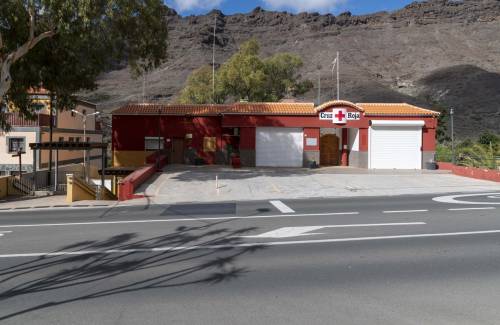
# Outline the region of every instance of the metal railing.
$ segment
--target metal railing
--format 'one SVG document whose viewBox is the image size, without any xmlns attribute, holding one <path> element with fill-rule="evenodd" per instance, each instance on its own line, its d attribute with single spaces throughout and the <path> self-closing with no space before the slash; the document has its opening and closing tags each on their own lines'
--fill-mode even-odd
<svg viewBox="0 0 500 325">
<path fill-rule="evenodd" d="M 33 194 L 33 185 L 32 181 L 28 179 L 24 179 L 16 177 L 10 177 L 9 180 L 10 186 L 20 193 L 21 195 L 25 195 L 28 196 Z"/>
<path fill-rule="evenodd" d="M 3 113 L 5 119 L 8 124 L 14 127 L 27 127 L 46 126 L 50 126 L 50 116 L 46 114 L 38 114 L 35 119 L 29 119 L 25 117 L 21 114 L 17 112 L 11 112 L 7 113 Z"/>
</svg>

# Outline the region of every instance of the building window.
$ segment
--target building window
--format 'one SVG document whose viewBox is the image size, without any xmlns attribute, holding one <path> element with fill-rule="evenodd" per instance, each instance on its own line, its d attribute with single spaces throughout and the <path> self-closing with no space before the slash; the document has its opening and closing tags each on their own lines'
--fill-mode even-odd
<svg viewBox="0 0 500 325">
<path fill-rule="evenodd" d="M 80 137 L 76 137 L 75 139 L 77 144 L 78 143 L 80 142 Z"/>
<path fill-rule="evenodd" d="M 60 142 L 64 142 L 64 137 L 59 137 L 58 141 Z"/>
<path fill-rule="evenodd" d="M 87 143 L 90 142 L 90 137 L 86 137 L 86 141 Z"/>
<path fill-rule="evenodd" d="M 26 146 L 25 145 L 25 137 L 8 137 L 8 149 L 9 153 L 17 153 L 18 151 L 22 151 L 20 152 L 25 153 Z"/>
<path fill-rule="evenodd" d="M 69 142 L 74 142 L 74 137 L 69 137 Z"/>
<path fill-rule="evenodd" d="M 216 137 L 204 137 L 203 146 L 203 151 L 206 152 L 215 152 L 216 150 Z"/>
<path fill-rule="evenodd" d="M 162 150 L 164 149 L 164 138 L 162 137 L 145 137 L 145 150 L 148 151 L 156 151 L 159 147 L 161 151 Z M 160 144 L 158 144 L 158 139 L 160 139 Z"/>
</svg>

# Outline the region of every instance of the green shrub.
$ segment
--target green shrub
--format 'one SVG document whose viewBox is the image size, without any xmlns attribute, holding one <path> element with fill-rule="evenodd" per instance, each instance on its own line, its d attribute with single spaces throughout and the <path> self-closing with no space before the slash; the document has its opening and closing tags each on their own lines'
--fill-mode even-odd
<svg viewBox="0 0 500 325">
<path fill-rule="evenodd" d="M 450 145 L 442 144 L 438 144 L 436 148 L 436 161 L 443 162 L 451 162 L 452 160 L 452 150 Z"/>
</svg>

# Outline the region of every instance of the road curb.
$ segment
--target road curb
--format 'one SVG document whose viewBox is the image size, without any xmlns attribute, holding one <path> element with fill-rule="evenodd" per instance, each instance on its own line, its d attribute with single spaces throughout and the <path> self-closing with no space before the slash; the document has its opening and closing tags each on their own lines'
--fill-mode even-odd
<svg viewBox="0 0 500 325">
<path fill-rule="evenodd" d="M 5 212 L 23 211 L 28 210 L 42 210 L 53 209 L 57 210 L 59 209 L 63 210 L 64 209 L 68 209 L 99 208 L 113 207 L 116 205 L 112 204 L 94 204 L 72 205 L 68 205 L 58 204 L 60 205 L 26 206 L 0 208 L 0 213 Z"/>
</svg>

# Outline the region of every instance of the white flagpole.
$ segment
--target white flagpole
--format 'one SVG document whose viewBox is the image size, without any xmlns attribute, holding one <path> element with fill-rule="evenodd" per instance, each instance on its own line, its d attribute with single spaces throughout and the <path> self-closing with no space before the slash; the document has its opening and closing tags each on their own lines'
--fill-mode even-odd
<svg viewBox="0 0 500 325">
<path fill-rule="evenodd" d="M 335 69 L 337 62 L 337 57 L 332 63 L 332 71 L 331 69 L 332 75 L 332 98 L 336 97 L 335 96 L 335 92 L 334 87 L 333 85 L 335 81 L 335 77 L 334 72 L 335 74 Z"/>
</svg>

